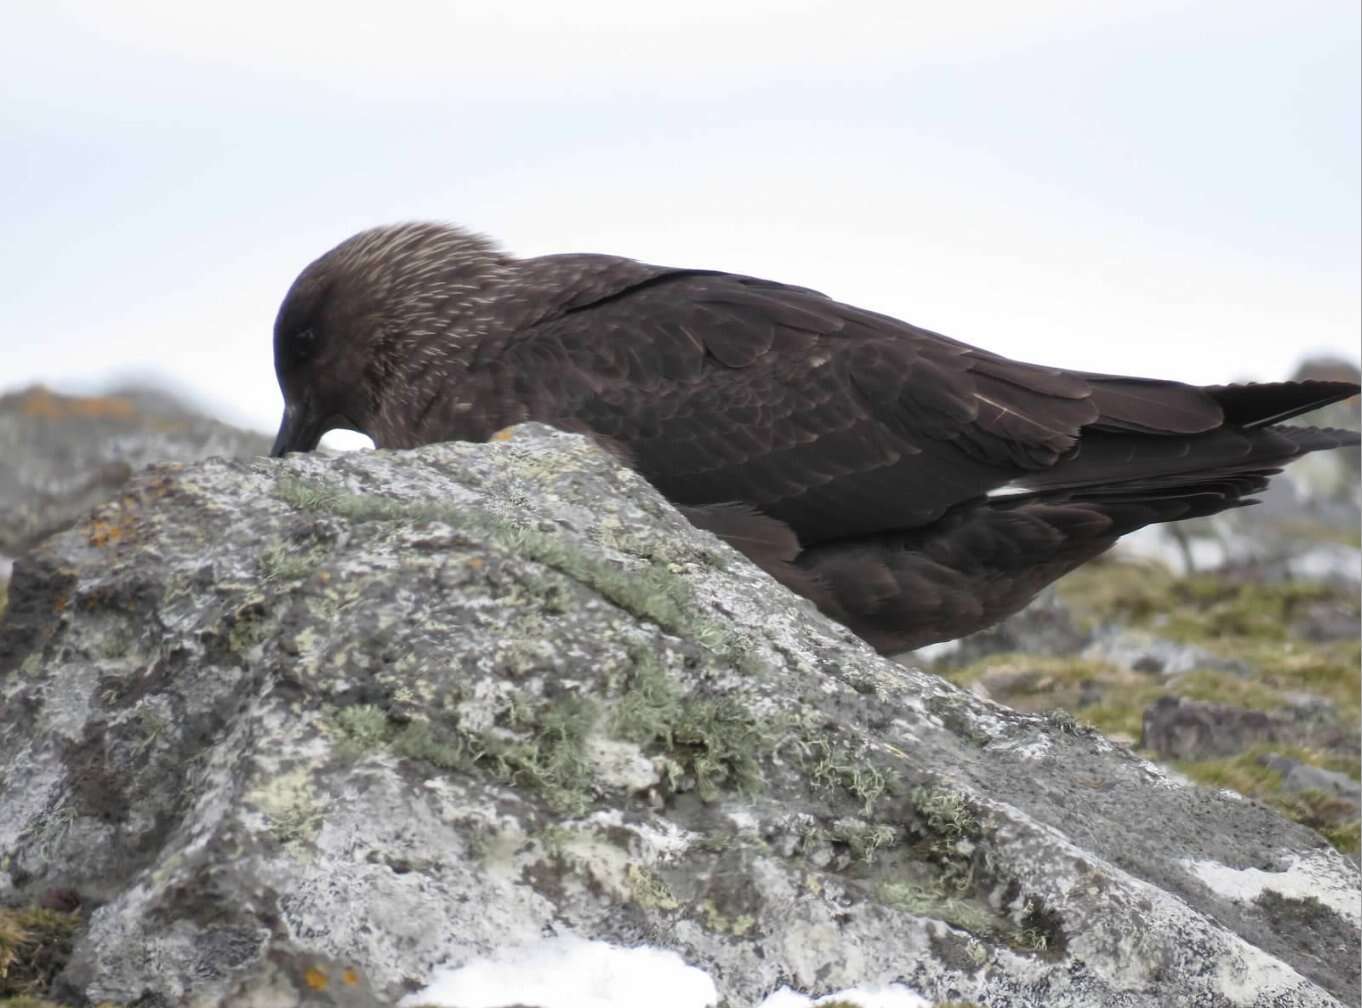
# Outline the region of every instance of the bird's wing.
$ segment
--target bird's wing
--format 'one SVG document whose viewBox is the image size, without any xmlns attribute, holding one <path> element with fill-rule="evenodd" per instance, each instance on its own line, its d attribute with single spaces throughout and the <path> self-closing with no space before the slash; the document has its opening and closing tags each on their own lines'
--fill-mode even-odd
<svg viewBox="0 0 1362 1008">
<path fill-rule="evenodd" d="M 503 417 L 511 401 L 529 418 L 590 430 L 622 446 L 638 469 L 674 501 L 695 506 L 741 501 L 791 526 L 804 544 L 934 521 L 950 508 L 1021 476 L 1047 470 L 1072 453 L 1082 427 L 1098 423 L 1122 430 L 1189 433 L 1215 427 L 1223 415 L 1215 402 L 1189 386 L 1086 376 L 1007 360 L 888 317 L 833 301 L 813 291 L 728 274 L 670 271 L 606 257 L 552 257 L 533 280 L 539 290 L 563 287 L 554 306 L 477 362 L 473 375 Z M 574 292 L 587 265 L 589 297 Z"/>
</svg>

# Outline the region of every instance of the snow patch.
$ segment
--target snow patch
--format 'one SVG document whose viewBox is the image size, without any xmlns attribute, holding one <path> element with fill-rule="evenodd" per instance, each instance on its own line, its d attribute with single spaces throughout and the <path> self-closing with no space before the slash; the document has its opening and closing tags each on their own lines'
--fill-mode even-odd
<svg viewBox="0 0 1362 1008">
<path fill-rule="evenodd" d="M 816 999 L 796 992 L 786 987 L 781 988 L 762 1001 L 758 1008 L 804 1008 L 846 1001 L 860 1008 L 932 1008 L 933 1003 L 900 984 L 892 984 L 886 987 L 857 987 L 822 996 Z"/>
<path fill-rule="evenodd" d="M 1218 895 L 1240 902 L 1250 902 L 1268 890 L 1293 899 L 1314 898 L 1356 926 L 1362 926 L 1362 911 L 1358 891 L 1331 862 L 1331 858 L 1326 856 L 1309 858 L 1297 857 L 1282 871 L 1266 871 L 1255 868 L 1236 869 L 1211 861 L 1183 860 L 1184 867 Z"/>
<path fill-rule="evenodd" d="M 684 962 L 676 952 L 644 946 L 627 948 L 573 936 L 563 936 L 504 950 L 454 968 L 438 968 L 426 989 L 401 999 L 399 1007 L 430 1006 L 437 1008 L 502 1008 L 507 1005 L 524 1004 L 544 1008 L 675 1008 L 710 1008 L 718 1002 L 717 988 L 707 973 Z"/>
</svg>

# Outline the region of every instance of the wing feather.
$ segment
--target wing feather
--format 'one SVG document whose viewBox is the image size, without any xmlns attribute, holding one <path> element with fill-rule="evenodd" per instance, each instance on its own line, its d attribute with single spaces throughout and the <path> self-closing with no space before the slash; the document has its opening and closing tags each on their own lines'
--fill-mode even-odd
<svg viewBox="0 0 1362 1008">
<path fill-rule="evenodd" d="M 481 360 L 477 384 L 504 418 L 512 399 L 532 418 L 599 433 L 619 443 L 644 475 L 678 504 L 702 508 L 742 501 L 790 528 L 805 545 L 934 522 L 953 508 L 1005 485 L 1057 488 L 1194 471 L 1206 463 L 1236 472 L 1252 452 L 1238 428 L 1225 425 L 1225 413 L 1273 415 L 1332 395 L 1332 389 L 1250 393 L 1235 387 L 1204 390 L 1176 383 L 1065 371 L 1012 361 L 899 321 L 833 301 L 815 291 L 722 273 L 675 271 L 607 257 L 552 257 L 523 264 L 537 289 L 563 285 L 558 312 L 542 311 L 502 343 L 494 360 Z M 588 282 L 587 295 L 571 288 Z"/>
</svg>

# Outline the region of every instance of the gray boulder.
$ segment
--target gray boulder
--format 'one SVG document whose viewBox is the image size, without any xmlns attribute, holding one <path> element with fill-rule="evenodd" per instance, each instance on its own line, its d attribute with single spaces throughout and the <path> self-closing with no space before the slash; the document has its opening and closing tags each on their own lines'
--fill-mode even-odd
<svg viewBox="0 0 1362 1008">
<path fill-rule="evenodd" d="M 1292 726 L 1283 717 L 1262 711 L 1165 695 L 1149 706 L 1144 713 L 1140 747 L 1163 757 L 1182 760 L 1235 755 L 1261 743 L 1283 741 L 1290 735 Z"/>
<path fill-rule="evenodd" d="M 642 480 L 582 439 L 531 425 L 494 444 L 158 466 L 132 477 L 117 498 L 17 562 L 0 640 L 0 902 L 30 904 L 53 889 L 76 894 L 83 924 L 53 993 L 65 999 L 158 1005 L 284 1003 L 291 992 L 319 1003 L 387 1004 L 427 983 L 433 971 L 557 934 L 669 949 L 712 977 L 727 1007 L 746 1008 L 783 984 L 811 994 L 896 982 L 930 999 L 1021 1006 L 1333 1006 L 1358 1002 L 1358 868 L 1314 833 L 1238 796 L 1194 788 L 1064 717 L 1020 714 L 883 659 L 681 517 Z M 338 999 L 316 995 L 312 961 Z"/>
<path fill-rule="evenodd" d="M 267 454 L 271 443 L 263 435 L 244 431 L 205 417 L 161 390 L 132 387 L 97 396 L 68 396 L 37 386 L 0 396 L 0 581 L 8 577 L 8 560 L 42 538 L 74 522 L 97 504 L 111 498 L 135 470 L 153 462 L 192 461 L 214 455 L 247 456 Z"/>
</svg>

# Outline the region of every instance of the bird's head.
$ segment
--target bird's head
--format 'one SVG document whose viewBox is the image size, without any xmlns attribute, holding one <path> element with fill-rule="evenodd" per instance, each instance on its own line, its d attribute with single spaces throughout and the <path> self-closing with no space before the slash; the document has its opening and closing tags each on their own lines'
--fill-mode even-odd
<svg viewBox="0 0 1362 1008">
<path fill-rule="evenodd" d="M 274 361 L 285 409 L 271 455 L 313 450 L 326 432 L 335 429 L 355 430 L 378 440 L 386 411 L 418 397 L 421 381 L 477 327 L 476 308 L 487 285 L 494 281 L 507 259 L 484 238 L 448 225 L 421 223 L 378 228 L 355 235 L 310 264 L 296 279 L 280 307 L 274 326 Z"/>
</svg>

